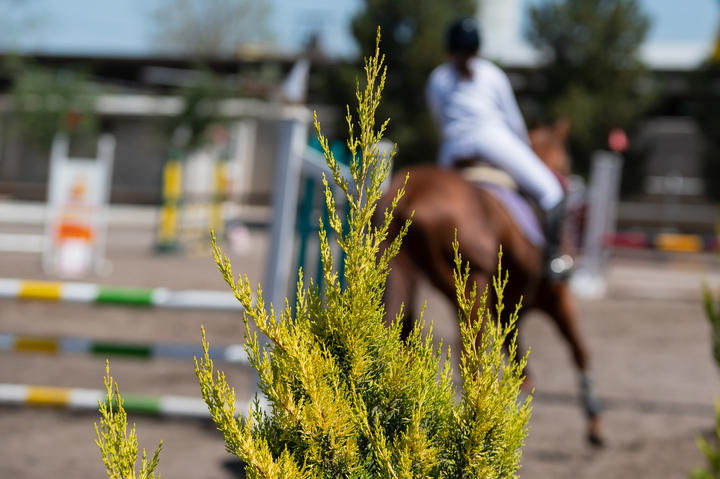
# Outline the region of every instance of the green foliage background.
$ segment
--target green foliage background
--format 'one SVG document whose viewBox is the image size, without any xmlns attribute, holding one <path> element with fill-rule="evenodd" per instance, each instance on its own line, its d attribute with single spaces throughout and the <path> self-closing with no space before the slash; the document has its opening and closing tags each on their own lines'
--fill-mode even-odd
<svg viewBox="0 0 720 479">
<path fill-rule="evenodd" d="M 233 96 L 233 92 L 220 77 L 205 67 L 199 66 L 197 70 L 197 75 L 193 82 L 188 85 L 178 89 L 175 93 L 183 102 L 183 107 L 178 115 L 170 117 L 166 122 L 167 135 L 172 138 L 173 146 L 189 150 L 200 147 L 208 143 L 211 129 L 228 121 L 220 115 L 220 106 L 222 101 Z"/>
<path fill-rule="evenodd" d="M 13 81 L 11 95 L 19 133 L 43 146 L 49 146 L 57 132 L 66 133 L 85 139 L 95 134 L 99 127 L 99 120 L 95 110 L 95 104 L 99 89 L 90 81 L 89 76 L 81 72 L 66 70 L 55 71 L 47 68 L 10 59 L 3 65 L 11 74 Z"/>
<path fill-rule="evenodd" d="M 692 86 L 694 109 L 694 115 L 700 127 L 705 143 L 705 149 L 703 155 L 702 172 L 705 183 L 705 192 L 708 197 L 714 200 L 720 200 L 720 113 L 720 95 L 718 95 L 717 86 L 720 81 L 720 59 L 712 58 L 703 64 L 694 75 Z"/>
<path fill-rule="evenodd" d="M 387 137 L 398 145 L 398 153 L 395 159 L 396 167 L 411 164 L 436 162 L 438 136 L 427 109 L 425 98 L 425 87 L 430 71 L 446 59 L 443 37 L 446 26 L 453 19 L 463 15 L 474 16 L 477 2 L 470 0 L 366 0 L 364 9 L 352 21 L 352 31 L 363 57 L 371 56 L 374 52 L 376 27 L 380 26 L 384 34 L 381 47 L 386 54 L 388 81 L 385 87 L 386 96 L 378 111 L 381 117 L 394 119 L 387 132 Z M 342 105 L 353 103 L 352 93 L 356 75 L 356 67 L 352 65 L 342 65 L 328 72 L 324 90 L 333 101 Z"/>
<path fill-rule="evenodd" d="M 575 169 L 583 173 L 588 173 L 590 154 L 597 149 L 607 149 L 607 137 L 611 128 L 618 127 L 631 131 L 641 116 L 651 105 L 654 97 L 652 89 L 647 82 L 646 69 L 638 58 L 639 48 L 646 36 L 650 23 L 637 0 L 565 0 L 540 3 L 529 8 L 531 20 L 527 33 L 528 40 L 546 54 L 548 63 L 541 68 L 547 83 L 540 101 L 549 115 L 569 117 L 572 123 L 570 143 Z M 641 160 L 626 164 L 626 168 L 641 164 Z"/>
</svg>

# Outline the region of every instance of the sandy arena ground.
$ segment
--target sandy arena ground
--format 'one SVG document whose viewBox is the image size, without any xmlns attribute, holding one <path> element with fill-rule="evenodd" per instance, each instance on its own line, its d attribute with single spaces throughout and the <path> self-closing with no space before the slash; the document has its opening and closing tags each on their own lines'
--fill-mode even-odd
<svg viewBox="0 0 720 479">
<path fill-rule="evenodd" d="M 549 322 L 539 315 L 529 315 L 523 325 L 524 340 L 532 350 L 530 362 L 537 389 L 530 433 L 523 453 L 521 478 L 683 478 L 691 468 L 703 464 L 694 442 L 698 434 L 710 435 L 714 425 L 713 400 L 720 395 L 718 372 L 710 356 L 709 331 L 698 297 L 702 278 L 720 287 L 720 270 L 714 256 L 649 254 L 615 257 L 609 271 L 609 295 L 601 301 L 580 301 L 582 327 L 592 355 L 596 386 L 606 405 L 605 423 L 608 447 L 595 450 L 584 442 L 584 421 L 576 400 L 576 378 L 565 346 Z M 200 324 L 206 325 L 209 341 L 222 345 L 241 341 L 241 319 L 233 313 L 174 311 L 0 300 L 0 332 L 84 337 L 133 341 L 198 342 Z M 104 470 L 94 440 L 93 424 L 97 414 L 64 410 L 0 406 L 0 478 L 70 477 L 79 479 L 104 477 Z M 185 256 L 156 256 L 152 251 L 153 231 L 146 226 L 112 228 L 108 255 L 114 266 L 111 275 L 90 279 L 104 284 L 217 290 L 225 287 L 209 255 Z M 142 446 L 152 450 L 160 439 L 165 442 L 159 465 L 164 478 L 199 478 L 218 479 L 239 477 L 237 464 L 224 450 L 222 439 L 209 422 L 133 416 Z M 85 356 L 48 356 L 2 352 L 0 356 L 0 382 L 101 389 L 105 359 Z M 164 359 L 150 362 L 115 358 L 111 370 L 124 393 L 200 395 L 190 362 Z M 0 253 L 0 277 L 43 279 L 38 255 Z M 259 281 L 266 252 L 265 235 L 254 231 L 250 251 L 231 255 L 235 272 L 248 272 L 252 281 Z M 454 335 L 453 315 L 443 299 L 425 287 L 429 307 L 425 318 L 434 318 L 439 334 Z M 224 368 L 241 395 L 249 393 L 251 377 L 239 367 Z M 37 231 L 25 225 L 18 230 Z"/>
</svg>

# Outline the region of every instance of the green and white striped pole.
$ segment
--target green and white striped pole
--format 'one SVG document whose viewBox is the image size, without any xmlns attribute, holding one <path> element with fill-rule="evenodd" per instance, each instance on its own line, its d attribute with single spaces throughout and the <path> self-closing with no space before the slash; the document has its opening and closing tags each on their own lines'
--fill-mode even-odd
<svg viewBox="0 0 720 479">
<path fill-rule="evenodd" d="M 69 282 L 32 281 L 18 279 L 0 278 L 0 298 L 105 304 L 113 304 L 133 306 L 143 306 L 157 308 L 192 309 L 203 310 L 245 310 L 232 292 L 196 290 L 172 290 L 165 288 L 142 288 L 107 286 L 89 283 Z"/>
<path fill-rule="evenodd" d="M 89 410 L 98 411 L 98 401 L 105 402 L 107 392 L 99 390 L 25 385 L 21 384 L 0 383 L 0 405 L 15 405 L 38 406 L 64 408 L 75 410 Z M 168 417 L 210 419 L 210 415 L 206 404 L 201 398 L 169 395 L 161 396 L 155 396 L 135 394 L 123 394 L 124 407 L 127 412 Z M 251 403 L 238 401 L 235 405 L 237 410 L 244 416 L 249 409 Z"/>
<path fill-rule="evenodd" d="M 100 356 L 115 356 L 139 359 L 185 359 L 190 360 L 195 357 L 202 358 L 204 353 L 200 345 L 173 343 L 154 343 L 150 344 L 113 341 L 99 341 L 76 337 L 27 336 L 0 333 L 0 351 L 28 353 L 38 353 L 51 355 L 70 354 L 82 354 Z M 226 346 L 210 347 L 208 354 L 210 358 L 215 361 L 245 365 L 249 365 L 243 344 L 235 344 Z"/>
</svg>

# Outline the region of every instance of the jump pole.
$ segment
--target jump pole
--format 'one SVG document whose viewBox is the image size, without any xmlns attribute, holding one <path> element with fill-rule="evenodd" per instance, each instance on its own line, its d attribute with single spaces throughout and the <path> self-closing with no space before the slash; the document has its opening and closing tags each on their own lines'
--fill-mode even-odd
<svg viewBox="0 0 720 479">
<path fill-rule="evenodd" d="M 73 410 L 98 411 L 98 402 L 106 402 L 106 391 L 87 389 L 40 386 L 6 383 L 0 383 L 0 405 L 19 405 L 63 408 Z M 206 404 L 203 399 L 194 397 L 167 395 L 163 396 L 155 396 L 135 394 L 122 394 L 126 412 L 169 417 L 204 419 L 210 419 L 210 415 Z M 237 401 L 234 408 L 244 417 L 250 406 L 250 401 Z"/>
<path fill-rule="evenodd" d="M 90 283 L 72 282 L 31 281 L 20 279 L 0 278 L 0 299 L 42 300 L 47 301 L 121 305 L 160 308 L 208 310 L 243 311 L 243 307 L 232 292 L 197 290 L 173 290 L 166 288 L 140 288 L 109 286 Z"/>
<path fill-rule="evenodd" d="M 647 249 L 665 252 L 695 253 L 704 252 L 718 252 L 718 236 L 711 234 L 702 235 L 694 234 L 663 233 L 653 234 L 642 232 L 619 232 L 614 234 L 609 234 L 605 236 L 604 241 L 605 246 L 615 248 Z"/>
<path fill-rule="evenodd" d="M 168 343 L 136 343 L 117 341 L 95 340 L 79 337 L 26 336 L 14 334 L 0 334 L 0 351 L 54 355 L 69 354 L 82 354 L 96 356 L 111 357 L 116 356 L 143 360 L 164 359 L 191 360 L 196 357 L 203 357 L 204 353 L 202 347 L 196 344 Z M 243 344 L 233 344 L 225 346 L 211 346 L 208 351 L 210 359 L 221 362 L 244 365 L 250 365 Z"/>
</svg>

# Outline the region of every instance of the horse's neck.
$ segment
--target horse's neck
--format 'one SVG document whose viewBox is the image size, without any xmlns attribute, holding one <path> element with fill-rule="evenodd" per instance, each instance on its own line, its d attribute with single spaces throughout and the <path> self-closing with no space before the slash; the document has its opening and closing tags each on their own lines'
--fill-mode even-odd
<svg viewBox="0 0 720 479">
<path fill-rule="evenodd" d="M 567 176 L 570 172 L 570 168 L 569 161 L 565 147 L 565 143 L 555 130 L 549 127 L 539 127 L 529 132 L 531 147 L 536 155 L 541 159 L 546 166 L 558 176 Z"/>
</svg>

